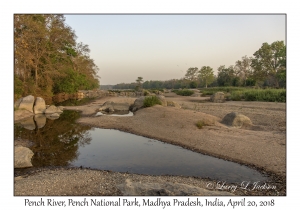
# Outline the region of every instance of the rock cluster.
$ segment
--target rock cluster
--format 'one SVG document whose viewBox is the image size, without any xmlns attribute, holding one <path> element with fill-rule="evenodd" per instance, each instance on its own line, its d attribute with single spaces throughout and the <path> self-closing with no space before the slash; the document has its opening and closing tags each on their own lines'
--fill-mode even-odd
<svg viewBox="0 0 300 210">
<path fill-rule="evenodd" d="M 34 114 L 46 114 L 51 115 L 55 113 L 62 113 L 63 107 L 57 107 L 53 105 L 49 106 L 46 106 L 44 98 L 38 97 L 35 100 L 35 97 L 31 95 L 28 96 L 24 97 L 17 100 L 14 105 L 15 108 L 21 110 L 26 110 Z"/>
<path fill-rule="evenodd" d="M 104 111 L 108 113 L 119 112 L 129 111 L 129 104 L 127 103 L 115 103 L 111 101 L 108 101 L 104 103 L 99 109 L 99 111 Z"/>
</svg>

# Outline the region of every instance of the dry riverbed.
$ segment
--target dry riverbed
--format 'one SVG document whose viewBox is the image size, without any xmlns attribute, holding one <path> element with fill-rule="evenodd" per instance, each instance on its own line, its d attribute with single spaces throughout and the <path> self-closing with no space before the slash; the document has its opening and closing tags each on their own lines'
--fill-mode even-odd
<svg viewBox="0 0 300 210">
<path fill-rule="evenodd" d="M 82 111 L 82 116 L 77 122 L 97 127 L 115 129 L 155 139 L 172 144 L 181 146 L 188 149 L 250 166 L 271 175 L 273 179 L 269 184 L 277 188 L 268 190 L 243 190 L 239 188 L 235 190 L 226 190 L 208 189 L 208 182 L 213 184 L 209 186 L 218 186 L 216 181 L 192 177 L 170 176 L 154 176 L 122 173 L 83 169 L 52 168 L 38 169 L 30 169 L 25 173 L 20 174 L 15 170 L 15 195 L 122 195 L 119 185 L 129 181 L 135 183 L 173 183 L 189 185 L 210 191 L 193 191 L 189 195 L 213 195 L 214 190 L 221 195 L 225 192 L 229 192 L 235 195 L 285 195 L 286 153 L 286 103 L 240 102 L 226 102 L 221 104 L 207 102 L 203 97 L 183 97 L 171 93 L 166 95 L 166 99 L 179 103 L 182 108 L 156 106 L 139 110 L 131 117 L 95 116 L 96 110 L 106 101 L 134 103 L 135 98 L 117 97 L 109 97 L 98 99 L 87 105 L 72 107 L 65 107 L 66 109 Z M 256 128 L 242 129 L 227 127 L 219 122 L 224 116 L 233 111 L 249 116 Z M 199 130 L 195 124 L 201 119 L 208 125 Z"/>
</svg>

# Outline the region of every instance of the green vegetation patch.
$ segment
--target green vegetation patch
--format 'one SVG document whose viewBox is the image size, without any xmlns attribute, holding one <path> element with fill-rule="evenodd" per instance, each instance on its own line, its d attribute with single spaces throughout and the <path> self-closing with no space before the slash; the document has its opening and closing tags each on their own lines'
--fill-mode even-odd
<svg viewBox="0 0 300 210">
<path fill-rule="evenodd" d="M 147 97 L 144 99 L 144 103 L 143 106 L 145 107 L 149 107 L 153 106 L 157 104 L 161 105 L 162 104 L 160 100 L 155 96 L 150 96 L 152 97 Z"/>
<path fill-rule="evenodd" d="M 196 125 L 199 129 L 202 129 L 204 125 L 205 126 L 206 125 L 204 121 L 202 120 L 201 120 L 197 122 Z"/>
<path fill-rule="evenodd" d="M 178 95 L 187 96 L 191 96 L 193 93 L 194 95 L 194 91 L 186 89 L 182 89 L 184 90 L 173 90 L 172 92 L 176 93 Z"/>
<path fill-rule="evenodd" d="M 71 99 L 58 103 L 54 104 L 57 106 L 76 106 L 85 105 L 90 103 L 96 99 L 94 98 L 84 98 L 80 100 L 72 99 Z"/>
<path fill-rule="evenodd" d="M 275 102 L 286 102 L 286 89 L 255 89 L 251 88 L 235 87 L 215 87 L 213 88 L 203 89 L 201 90 L 202 96 L 211 95 L 212 95 L 217 92 L 224 92 L 227 100 L 239 101 L 243 100 L 248 101 L 254 101 Z"/>
</svg>

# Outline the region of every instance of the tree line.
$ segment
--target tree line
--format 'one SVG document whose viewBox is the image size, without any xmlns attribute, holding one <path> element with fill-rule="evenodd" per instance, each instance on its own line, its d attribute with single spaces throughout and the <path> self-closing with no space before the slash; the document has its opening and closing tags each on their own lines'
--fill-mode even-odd
<svg viewBox="0 0 300 210">
<path fill-rule="evenodd" d="M 90 51 L 88 45 L 76 42 L 76 38 L 75 31 L 65 23 L 65 16 L 57 14 L 55 15 L 47 14 L 16 14 L 14 17 L 14 99 L 30 94 L 37 95 L 42 97 L 49 98 L 55 94 L 63 92 L 69 93 L 73 93 L 81 89 L 90 89 L 99 88 L 99 82 L 97 74 L 99 69 L 89 55 Z"/>
<path fill-rule="evenodd" d="M 228 66 L 222 65 L 217 69 L 217 75 L 214 75 L 213 69 L 209 66 L 202 66 L 199 70 L 197 66 L 188 68 L 184 77 L 180 79 L 173 79 L 165 81 L 159 81 L 155 80 L 145 81 L 142 85 L 143 88 L 148 89 L 158 89 L 165 88 L 169 89 L 188 88 L 226 86 L 235 86 L 239 87 L 246 86 L 271 87 L 276 88 L 286 88 L 286 47 L 283 41 L 276 41 L 271 44 L 263 43 L 260 49 L 255 52 L 252 57 L 244 56 L 233 65 Z M 133 89 L 141 85 L 138 83 L 132 82 L 134 83 L 123 83 L 115 85 L 113 89 Z"/>
</svg>

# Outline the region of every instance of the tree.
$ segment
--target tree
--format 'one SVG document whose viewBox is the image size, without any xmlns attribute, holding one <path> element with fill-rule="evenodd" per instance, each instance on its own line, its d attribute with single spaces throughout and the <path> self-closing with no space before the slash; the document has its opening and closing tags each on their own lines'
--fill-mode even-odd
<svg viewBox="0 0 300 210">
<path fill-rule="evenodd" d="M 254 71 L 253 73 L 255 78 L 262 81 L 268 79 L 274 81 L 274 84 L 269 84 L 278 87 L 279 85 L 278 77 L 275 76 L 280 72 L 285 71 L 286 71 L 286 46 L 285 46 L 283 41 L 276 41 L 271 44 L 271 45 L 267 43 L 263 43 L 260 49 L 256 51 L 253 55 L 254 55 L 251 66 L 253 67 Z"/>
<path fill-rule="evenodd" d="M 65 24 L 65 19 L 63 15 L 51 15 L 47 14 L 27 15 L 22 15 L 16 14 L 14 17 L 14 76 L 18 88 L 18 92 L 14 98 L 30 94 L 37 94 L 40 96 L 52 96 L 55 90 L 66 89 L 69 91 L 75 91 L 79 88 L 94 88 L 99 87 L 99 82 L 97 74 L 98 68 L 89 56 L 89 51 L 88 46 L 81 43 L 76 44 L 76 37 L 75 33 L 70 27 Z M 73 88 L 65 87 L 64 82 L 72 84 Z M 22 80 L 22 87 L 19 85 Z"/>
<path fill-rule="evenodd" d="M 227 69 L 225 66 L 226 65 L 222 65 L 218 68 L 218 72 L 217 81 L 219 86 L 231 86 L 233 84 L 233 80 L 235 77 L 234 67 L 233 66 L 229 66 Z"/>
<path fill-rule="evenodd" d="M 198 72 L 198 68 L 196 67 L 192 68 L 194 67 L 190 67 L 187 71 L 185 75 L 185 79 L 192 81 L 196 81 L 197 79 Z"/>
<path fill-rule="evenodd" d="M 214 81 L 214 77 L 213 70 L 211 67 L 207 66 L 203 66 L 200 70 L 199 72 L 199 76 L 200 80 L 204 82 L 205 84 L 206 89 L 208 87 L 206 86 L 210 84 Z"/>
<path fill-rule="evenodd" d="M 236 61 L 235 67 L 234 68 L 236 75 L 237 76 L 242 80 L 244 85 L 246 85 L 246 82 L 250 75 L 252 74 L 253 70 L 251 66 L 252 57 L 247 57 L 246 55 L 244 56 L 243 56 L 241 60 Z"/>
<path fill-rule="evenodd" d="M 139 90 L 141 89 L 143 81 L 143 77 L 138 77 L 136 80 L 137 84 L 136 89 Z"/>
</svg>

